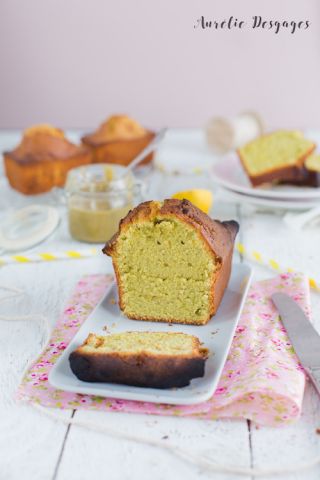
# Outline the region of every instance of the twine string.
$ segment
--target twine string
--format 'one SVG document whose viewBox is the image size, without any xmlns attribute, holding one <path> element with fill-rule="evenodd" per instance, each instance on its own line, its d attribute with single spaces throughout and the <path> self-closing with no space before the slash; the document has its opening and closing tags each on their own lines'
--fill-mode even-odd
<svg viewBox="0 0 320 480">
<path fill-rule="evenodd" d="M 168 442 L 136 435 L 131 433 L 120 432 L 109 426 L 87 420 L 82 420 L 75 418 L 65 418 L 58 414 L 54 411 L 33 402 L 28 402 L 28 398 L 24 398 L 25 401 L 40 413 L 45 415 L 53 420 L 61 422 L 67 425 L 72 425 L 91 430 L 99 433 L 106 434 L 113 438 L 130 441 L 139 444 L 159 448 L 176 457 L 211 473 L 230 474 L 238 476 L 247 476 L 260 477 L 275 476 L 306 471 L 320 464 L 320 453 L 307 462 L 282 468 L 256 468 L 225 464 L 220 466 L 212 459 L 203 454 L 198 454 Z M 48 346 L 50 339 L 51 332 L 48 317 L 37 314 L 35 315 L 20 315 L 16 316 L 0 315 L 0 321 L 37 321 L 41 329 L 44 328 L 44 332 L 41 351 L 35 358 L 31 358 L 27 363 L 21 375 L 21 381 L 23 381 L 29 369 Z M 0 284 L 0 288 L 12 292 L 11 299 L 25 293 L 21 290 Z M 0 303 L 8 299 L 8 297 L 0 298 Z"/>
</svg>

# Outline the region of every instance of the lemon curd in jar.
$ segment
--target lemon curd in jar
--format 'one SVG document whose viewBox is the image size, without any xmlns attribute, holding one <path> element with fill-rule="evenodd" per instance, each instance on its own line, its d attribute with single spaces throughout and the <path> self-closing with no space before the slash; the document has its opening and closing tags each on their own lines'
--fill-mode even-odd
<svg viewBox="0 0 320 480">
<path fill-rule="evenodd" d="M 105 208 L 98 209 L 86 209 L 85 206 L 81 207 L 69 205 L 69 229 L 72 237 L 78 240 L 90 243 L 101 243 L 105 242 L 111 238 L 113 234 L 117 231 L 120 220 L 126 215 L 131 208 L 131 205 L 128 205 L 121 207 L 109 209 Z"/>
<path fill-rule="evenodd" d="M 90 243 L 103 243 L 109 240 L 118 229 L 119 222 L 128 212 L 134 205 L 136 196 L 138 195 L 137 202 L 141 201 L 139 189 L 139 182 L 137 182 L 131 173 L 126 171 L 125 167 L 102 164 L 96 164 L 83 167 L 77 168 L 69 172 L 66 187 L 68 202 L 68 210 L 69 230 L 72 237 L 77 240 Z"/>
</svg>

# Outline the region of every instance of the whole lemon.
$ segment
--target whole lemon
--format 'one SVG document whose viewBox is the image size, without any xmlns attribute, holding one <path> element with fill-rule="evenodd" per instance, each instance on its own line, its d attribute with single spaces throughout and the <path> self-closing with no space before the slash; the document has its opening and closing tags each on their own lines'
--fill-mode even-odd
<svg viewBox="0 0 320 480">
<path fill-rule="evenodd" d="M 193 190 L 181 191 L 176 193 L 172 195 L 172 198 L 178 199 L 180 200 L 187 199 L 197 207 L 203 211 L 208 214 L 208 213 L 212 206 L 213 202 L 213 195 L 210 190 L 202 189 L 191 189 Z"/>
</svg>

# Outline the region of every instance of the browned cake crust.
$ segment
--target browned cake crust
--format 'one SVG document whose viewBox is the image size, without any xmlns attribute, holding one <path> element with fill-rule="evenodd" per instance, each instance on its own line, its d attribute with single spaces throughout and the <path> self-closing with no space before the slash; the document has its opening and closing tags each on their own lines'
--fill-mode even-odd
<svg viewBox="0 0 320 480">
<path fill-rule="evenodd" d="M 131 139 L 107 140 L 96 140 L 95 136 L 89 134 L 82 137 L 82 143 L 91 149 L 93 156 L 94 163 L 111 163 L 120 164 L 126 166 L 153 140 L 155 133 L 151 131 L 146 131 L 145 135 Z M 151 153 L 142 161 L 140 165 L 144 165 L 150 162 L 154 155 Z"/>
<path fill-rule="evenodd" d="M 312 187 L 316 188 L 320 186 L 320 173 L 309 169 L 304 166 L 303 165 L 300 169 L 296 169 L 295 173 L 294 174 L 290 180 L 285 180 L 278 182 L 281 184 L 285 184 L 301 186 L 305 186 Z"/>
<path fill-rule="evenodd" d="M 56 137 L 47 133 L 40 132 L 36 132 L 32 135 L 23 137 L 21 142 L 14 150 L 3 153 L 6 174 L 11 187 L 27 195 L 42 193 L 50 190 L 56 186 L 62 187 L 64 185 L 68 171 L 73 168 L 91 163 L 92 159 L 91 151 L 87 147 L 74 145 L 64 137 Z"/>
<path fill-rule="evenodd" d="M 320 173 L 315 171 L 308 170 L 308 174 L 302 185 L 308 186 L 316 188 L 320 187 Z"/>
<path fill-rule="evenodd" d="M 212 219 L 188 200 L 165 199 L 160 209 L 155 211 L 156 207 L 155 202 L 150 201 L 142 203 L 137 207 L 129 212 L 127 216 L 120 222 L 119 231 L 108 241 L 103 249 L 104 253 L 112 257 L 113 265 L 115 272 L 117 281 L 119 296 L 119 305 L 121 310 L 124 310 L 122 292 L 121 279 L 115 256 L 112 255 L 116 252 L 117 241 L 118 237 L 126 226 L 141 221 L 152 219 L 157 214 L 176 217 L 189 224 L 195 229 L 205 242 L 206 247 L 218 265 L 211 287 L 211 298 L 210 311 L 207 318 L 207 322 L 215 314 L 219 306 L 230 277 L 233 251 L 234 245 L 234 241 L 239 229 L 239 225 L 235 220 L 221 222 L 217 220 Z M 157 318 L 143 318 L 132 315 L 128 318 L 143 320 L 162 321 Z M 172 319 L 171 321 L 177 323 L 190 323 L 190 321 L 179 321 Z M 163 321 L 171 322 L 167 319 Z"/>
<path fill-rule="evenodd" d="M 303 168 L 302 167 L 301 172 L 298 172 L 294 178 L 283 180 L 280 181 L 279 184 L 289 185 L 302 186 L 313 187 L 315 188 L 320 186 L 320 175 L 315 172 L 308 171 L 307 169 Z"/>
<path fill-rule="evenodd" d="M 200 348 L 199 338 L 193 337 L 198 346 L 198 351 L 191 356 L 175 355 L 161 355 L 151 354 L 146 352 L 137 354 L 132 353 L 105 353 L 97 351 L 92 353 L 84 352 L 85 343 L 70 354 L 69 359 L 71 370 L 80 380 L 88 382 L 101 382 L 123 384 L 134 386 L 165 389 L 163 388 L 183 387 L 189 385 L 191 380 L 204 375 L 205 364 L 208 354 L 208 350 Z"/>
<path fill-rule="evenodd" d="M 242 165 L 253 187 L 261 185 L 265 183 L 285 183 L 296 182 L 301 176 L 301 170 L 307 157 L 315 150 L 316 146 L 314 143 L 307 152 L 297 160 L 296 166 L 290 166 L 271 170 L 264 173 L 260 175 L 251 176 L 247 169 L 239 148 L 237 152 Z"/>
</svg>

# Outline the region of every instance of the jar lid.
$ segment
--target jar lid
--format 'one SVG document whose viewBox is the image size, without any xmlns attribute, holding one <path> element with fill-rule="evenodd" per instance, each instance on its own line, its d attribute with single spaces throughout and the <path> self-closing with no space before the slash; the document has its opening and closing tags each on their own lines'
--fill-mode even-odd
<svg viewBox="0 0 320 480">
<path fill-rule="evenodd" d="M 73 193 L 78 192 L 92 194 L 116 193 L 130 189 L 131 189 L 134 182 L 134 175 L 124 167 L 119 165 L 104 163 L 99 163 L 78 167 L 69 171 L 67 177 L 65 188 L 68 193 Z"/>
<path fill-rule="evenodd" d="M 60 218 L 58 210 L 54 207 L 42 205 L 30 205 L 9 213 L 1 223 L 0 232 L 0 250 L 3 252 L 11 252 L 23 250 L 30 248 L 40 243 L 53 233 L 59 224 Z"/>
</svg>

